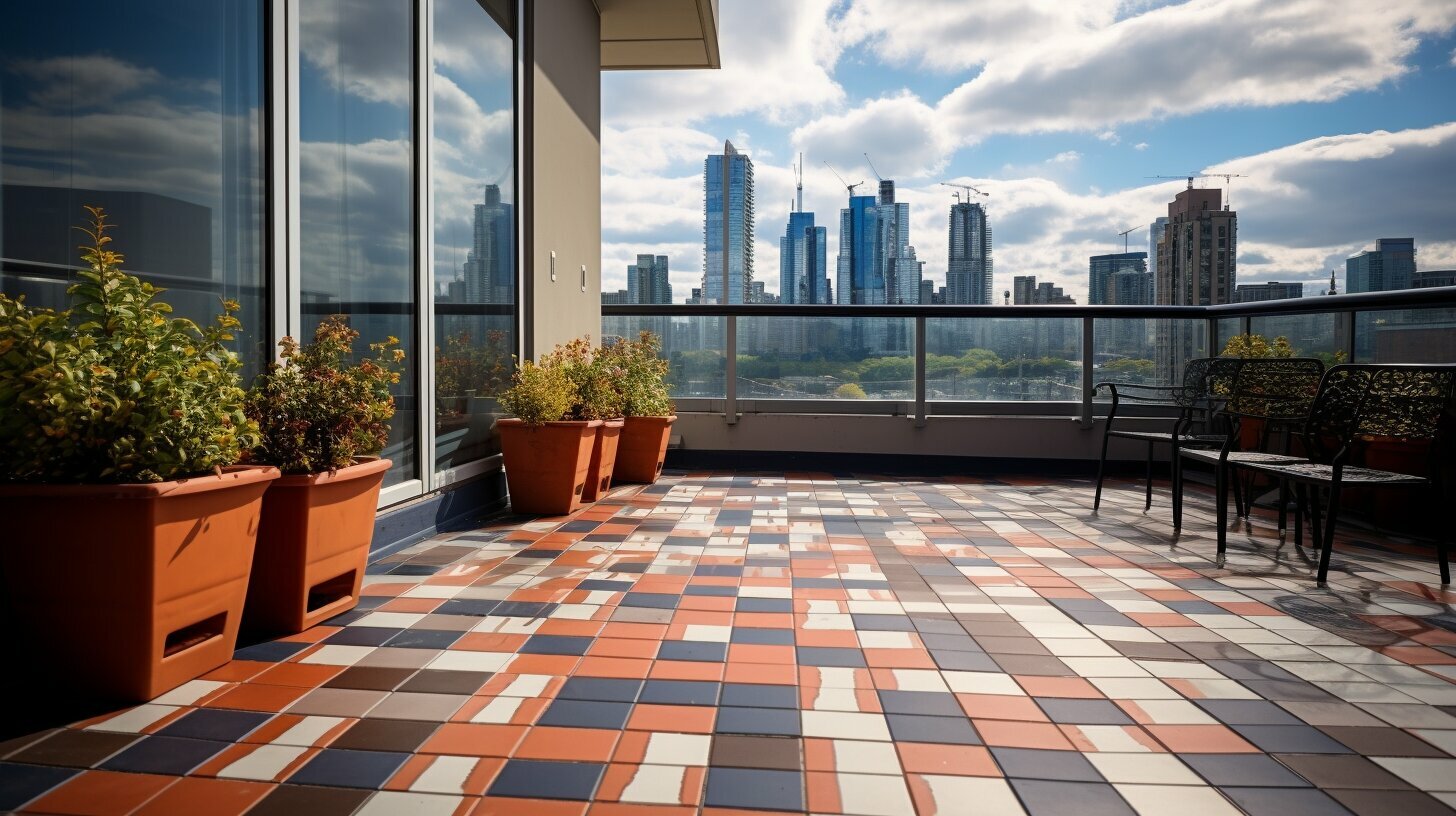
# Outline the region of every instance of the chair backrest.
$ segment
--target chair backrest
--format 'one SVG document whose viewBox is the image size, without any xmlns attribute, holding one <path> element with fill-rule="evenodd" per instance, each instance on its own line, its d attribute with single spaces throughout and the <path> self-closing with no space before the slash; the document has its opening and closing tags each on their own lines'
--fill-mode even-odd
<svg viewBox="0 0 1456 816">
<path fill-rule="evenodd" d="M 1270 420 L 1304 420 L 1310 413 L 1312 405 L 1319 391 L 1324 369 L 1323 362 L 1315 358 L 1249 358 L 1241 360 L 1226 407 L 1227 413 Z"/>
<path fill-rule="evenodd" d="M 1357 437 L 1378 437 L 1414 442 L 1435 441 L 1439 435 L 1451 432 L 1451 419 L 1456 407 L 1456 365 L 1390 364 L 1343 364 L 1329 368 L 1322 379 L 1303 436 L 1311 456 L 1317 461 L 1329 462 L 1339 452 L 1349 447 Z"/>
</svg>

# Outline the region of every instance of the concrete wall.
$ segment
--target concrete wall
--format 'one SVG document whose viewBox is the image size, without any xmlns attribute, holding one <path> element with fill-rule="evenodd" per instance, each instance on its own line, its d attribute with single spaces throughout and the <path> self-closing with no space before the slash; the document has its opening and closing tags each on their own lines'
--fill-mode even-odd
<svg viewBox="0 0 1456 816">
<path fill-rule="evenodd" d="M 525 354 L 533 359 L 556 344 L 580 335 L 600 335 L 601 237 L 600 202 L 600 18 L 592 0 L 538 0 L 526 4 L 528 33 L 525 142 L 528 172 L 521 178 L 526 191 L 523 255 L 525 276 L 523 340 Z M 556 281 L 551 280 L 552 251 L 555 255 Z M 582 266 L 586 266 L 586 291 L 582 291 Z"/>
</svg>

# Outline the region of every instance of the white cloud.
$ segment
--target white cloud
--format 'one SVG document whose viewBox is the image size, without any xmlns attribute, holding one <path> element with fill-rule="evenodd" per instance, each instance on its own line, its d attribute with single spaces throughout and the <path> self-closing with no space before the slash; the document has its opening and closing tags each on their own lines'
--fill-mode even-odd
<svg viewBox="0 0 1456 816">
<path fill-rule="evenodd" d="M 1102 141 L 1115 145 L 1120 143 L 1120 135 L 1114 130 L 1108 129 L 1097 134 L 1097 138 Z"/>
<path fill-rule="evenodd" d="M 305 61 L 323 72 L 333 87 L 366 100 L 404 106 L 409 104 L 411 96 L 410 58 L 413 35 L 407 6 L 372 0 L 336 0 L 331 3 L 305 3 L 300 8 L 300 53 Z"/>
<path fill-rule="evenodd" d="M 616 127 L 626 127 L 646 121 L 658 125 L 686 124 L 711 118 L 757 112 L 772 121 L 797 121 L 809 111 L 833 107 L 844 99 L 844 91 L 831 74 L 841 48 L 827 21 L 834 0 L 738 0 L 721 5 L 720 46 L 723 69 L 706 71 L 655 71 L 611 72 L 603 76 L 603 119 Z"/>
<path fill-rule="evenodd" d="M 1357 0 L 1330 2 L 1287 2 L 1283 0 L 1193 0 L 1184 4 L 1156 9 L 1077 36 L 1046 36 L 1033 45 L 992 58 L 981 73 L 946 96 L 938 106 L 949 127 L 972 142 L 992 132 L 1024 133 L 1072 130 L 1104 130 L 1117 124 L 1229 106 L 1269 106 L 1297 102 L 1328 101 L 1400 78 L 1412 69 L 1406 62 L 1422 36 L 1443 33 L 1456 24 L 1456 5 L 1442 0 L 1397 0 L 1373 5 Z"/>
<path fill-rule="evenodd" d="M 1146 150 L 1149 146 L 1148 142 L 1139 142 L 1133 146 L 1134 150 L 1141 151 Z"/>
<path fill-rule="evenodd" d="M 847 43 L 865 43 L 879 57 L 894 64 L 915 65 L 933 70 L 952 71 L 974 67 L 1002 54 L 1019 50 L 1049 39 L 1059 41 L 1080 38 L 1114 22 L 1119 0 L 1020 0 L 1016 2 L 945 2 L 941 0 L 855 0 L 836 28 Z"/>
<path fill-rule="evenodd" d="M 952 138 L 940 130 L 934 111 L 916 96 L 907 92 L 899 95 L 871 100 L 847 112 L 820 117 L 795 130 L 789 139 L 796 149 L 804 151 L 816 165 L 827 160 L 843 173 L 864 174 L 869 170 L 864 160 L 864 153 L 868 152 L 879 172 L 888 178 L 909 178 L 925 176 L 944 168 L 952 148 Z"/>
</svg>

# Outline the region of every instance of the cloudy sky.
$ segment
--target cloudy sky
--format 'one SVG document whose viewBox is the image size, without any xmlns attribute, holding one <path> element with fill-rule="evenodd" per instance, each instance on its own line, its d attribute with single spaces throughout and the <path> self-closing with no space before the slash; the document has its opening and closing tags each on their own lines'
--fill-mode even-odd
<svg viewBox="0 0 1456 816">
<path fill-rule="evenodd" d="M 987 191 L 999 293 L 1020 273 L 1058 282 L 1085 304 L 1088 255 L 1122 250 L 1121 230 L 1137 226 L 1131 249 L 1146 249 L 1148 225 L 1186 183 L 1147 177 L 1209 172 L 1235 173 L 1231 200 L 1240 217 L 1239 282 L 1303 281 L 1312 294 L 1345 259 L 1383 236 L 1415 236 L 1419 268 L 1456 268 L 1456 2 L 1446 0 L 1013 0 L 721 0 L 722 70 L 612 73 L 603 76 L 603 289 L 625 288 L 625 267 L 640 251 L 669 254 L 676 300 L 702 281 L 702 158 L 728 138 L 755 161 L 757 214 L 755 278 L 778 290 L 778 246 L 793 196 L 795 156 L 804 152 L 805 207 L 829 227 L 831 265 L 845 190 L 824 165 L 827 160 L 850 181 L 873 180 L 864 152 L 911 206 L 912 238 L 929 277 L 944 284 L 949 190 L 938 181 L 965 181 Z"/>
</svg>

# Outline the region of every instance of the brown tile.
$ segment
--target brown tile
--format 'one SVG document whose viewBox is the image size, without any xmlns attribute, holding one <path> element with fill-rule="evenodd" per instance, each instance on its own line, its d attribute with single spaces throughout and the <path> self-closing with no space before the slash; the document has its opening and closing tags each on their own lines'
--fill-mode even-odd
<svg viewBox="0 0 1456 816">
<path fill-rule="evenodd" d="M 1390 816 L 1395 813 L 1404 816 L 1450 816 L 1452 810 L 1429 795 L 1417 791 L 1349 790 L 1324 790 L 1357 816 Z"/>
<path fill-rule="evenodd" d="M 1339 787 L 1345 789 L 1407 790 L 1411 787 L 1402 780 L 1364 757 L 1351 755 L 1307 755 L 1289 754 L 1276 757 L 1284 764 L 1317 786 L 1323 788 Z"/>
<path fill-rule="evenodd" d="M 290 785 L 280 785 L 248 812 L 248 816 L 296 816 L 303 813 L 312 816 L 348 816 L 358 809 L 373 792 L 368 790 L 360 790 Z"/>
<path fill-rule="evenodd" d="M 324 684 L 328 688 L 381 690 L 392 691 L 407 680 L 415 673 L 415 669 L 363 666 L 351 666 Z"/>
<path fill-rule="evenodd" d="M 1033 637 L 1002 637 L 979 635 L 974 635 L 976 641 L 982 649 L 996 658 L 1006 655 L 1050 655 L 1051 653 L 1040 641 Z"/>
<path fill-rule="evenodd" d="M 423 669 L 411 677 L 395 690 L 405 692 L 448 694 L 475 694 L 493 675 L 488 672 L 469 672 Z"/>
<path fill-rule="evenodd" d="M 1006 674 L 1063 677 L 1074 673 L 1063 663 L 1053 656 L 1039 655 L 1000 654 L 991 656 Z"/>
<path fill-rule="evenodd" d="M 330 744 L 330 748 L 401 752 L 412 752 L 425 742 L 439 727 L 440 723 L 403 720 L 392 720 L 367 718 L 358 721 Z"/>
<path fill-rule="evenodd" d="M 369 711 L 369 717 L 443 722 L 448 720 L 471 698 L 467 695 L 428 694 L 422 693 L 396 692 L 389 695 Z"/>
<path fill-rule="evenodd" d="M 1320 730 L 1360 754 L 1366 756 L 1414 757 L 1446 757 L 1446 753 L 1399 728 L 1374 727 L 1322 726 Z"/>
<path fill-rule="evenodd" d="M 74 767 L 91 767 L 118 752 L 138 739 L 138 735 L 74 730 L 63 730 L 54 733 L 47 738 L 15 753 L 10 759 L 25 763 Z"/>
<path fill-rule="evenodd" d="M 793 737 L 772 737 L 725 735 L 717 735 L 713 738 L 710 761 L 711 766 L 788 770 L 799 770 L 801 766 L 801 740 Z"/>
<path fill-rule="evenodd" d="M 1108 641 L 1107 644 L 1126 657 L 1137 659 L 1175 660 L 1187 660 L 1191 657 L 1185 650 L 1169 643 L 1121 642 Z"/>
<path fill-rule="evenodd" d="M 325 687 L 313 690 L 299 700 L 289 709 L 289 713 L 343 717 L 363 717 L 388 696 L 388 692 L 360 689 L 332 688 Z"/>
</svg>

